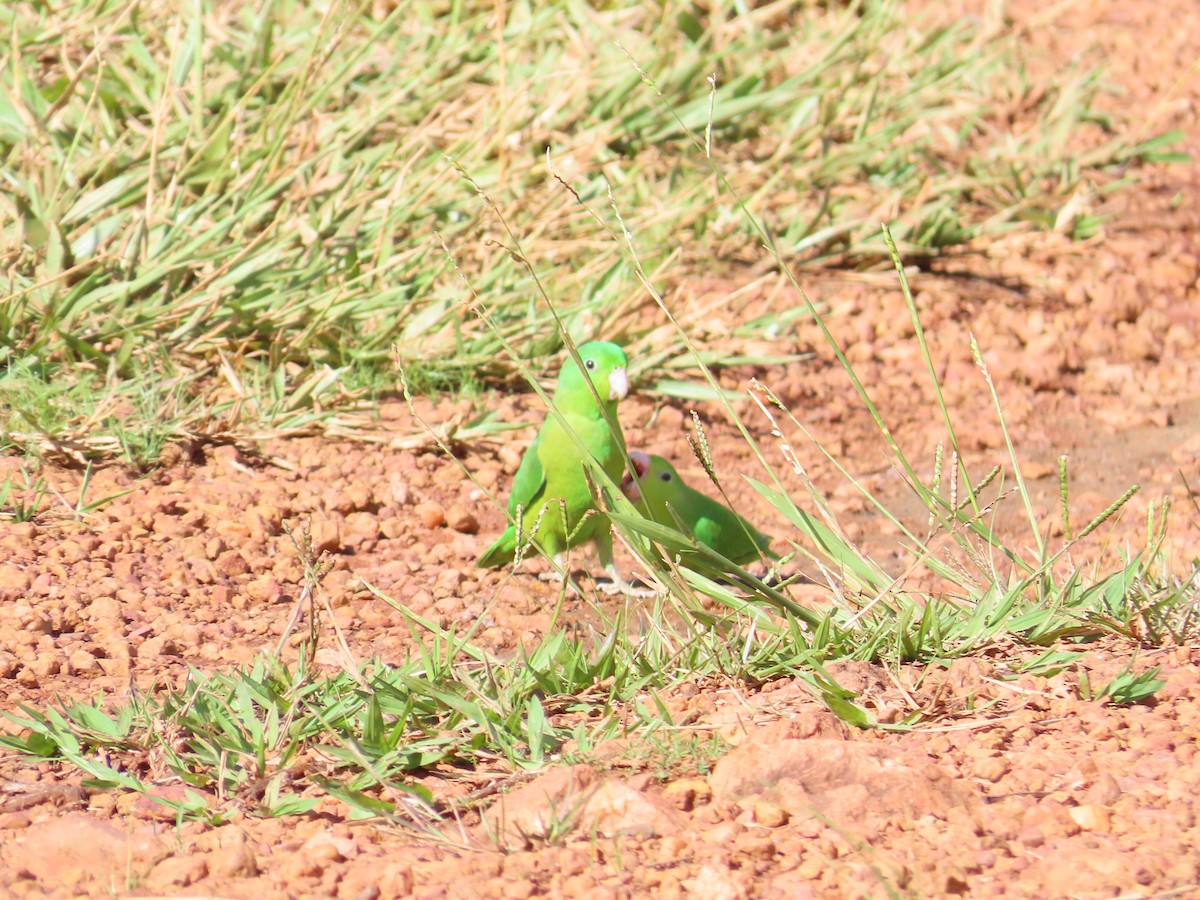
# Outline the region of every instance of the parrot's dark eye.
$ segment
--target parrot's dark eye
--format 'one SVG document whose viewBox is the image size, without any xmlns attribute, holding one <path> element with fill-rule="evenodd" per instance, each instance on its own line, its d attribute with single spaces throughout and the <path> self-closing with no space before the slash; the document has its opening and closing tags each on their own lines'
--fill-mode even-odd
<svg viewBox="0 0 1200 900">
<path fill-rule="evenodd" d="M 664 471 L 659 474 L 660 481 L 668 482 L 671 480 L 672 476 L 670 472 Z"/>
<path fill-rule="evenodd" d="M 585 362 L 585 367 L 590 370 L 594 370 L 596 367 L 596 361 L 593 359 L 586 359 Z"/>
</svg>

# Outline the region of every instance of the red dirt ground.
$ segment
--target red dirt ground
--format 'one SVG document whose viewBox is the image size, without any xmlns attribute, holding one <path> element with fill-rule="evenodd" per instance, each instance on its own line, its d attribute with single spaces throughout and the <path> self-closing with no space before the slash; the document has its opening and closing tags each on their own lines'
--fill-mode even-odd
<svg viewBox="0 0 1200 900">
<path fill-rule="evenodd" d="M 731 747 L 707 776 L 685 765 L 663 773 L 625 741 L 602 747 L 592 764 L 549 770 L 463 820 L 465 850 L 419 841 L 403 829 L 350 823 L 332 800 L 313 817 L 261 821 L 238 813 L 223 827 L 163 820 L 160 809 L 132 795 L 80 791 L 77 774 L 0 756 L 0 892 L 15 896 L 172 895 L 239 897 L 851 897 L 902 896 L 1199 897 L 1200 648 L 1142 648 L 1138 666 L 1161 665 L 1166 685 L 1150 703 L 1123 707 L 1078 700 L 1078 670 L 1045 680 L 1003 678 L 1014 651 L 925 668 L 836 667 L 840 683 L 863 694 L 881 719 L 916 706 L 948 714 L 909 734 L 850 731 L 790 678 L 756 688 L 730 681 L 685 685 L 664 699 L 697 734 L 719 734 Z M 0 530 L 0 704 L 45 706 L 55 696 L 116 696 L 181 682 L 188 666 L 224 670 L 276 645 L 303 575 L 281 523 L 311 515 L 315 542 L 336 560 L 325 587 L 354 654 L 402 660 L 410 639 L 402 617 L 364 589 L 358 575 L 442 625 L 485 618 L 478 642 L 502 654 L 545 633 L 555 592 L 530 576 L 476 571 L 472 561 L 501 528 L 503 514 L 455 463 L 427 445 L 408 407 L 396 401 L 381 408 L 377 444 L 312 438 L 265 442 L 257 459 L 225 446 L 189 460 L 179 454 L 146 480 L 109 466 L 96 475 L 90 497 L 137 487 L 82 523 L 66 515 Z M 1048 234 L 1015 237 L 912 281 L 935 360 L 972 472 L 1005 462 L 1004 440 L 968 340 L 981 344 L 1029 478 L 1042 526 L 1058 541 L 1057 458 L 1069 454 L 1076 531 L 1136 481 L 1144 487 L 1124 512 L 1076 548 L 1075 559 L 1106 563 L 1144 547 L 1147 503 L 1173 499 L 1167 552 L 1182 571 L 1200 551 L 1200 514 L 1183 483 L 1200 484 L 1199 165 L 1164 167 L 1102 209 L 1113 217 L 1102 235 L 1082 245 Z M 1200 8 L 1190 3 L 1137 4 L 1094 1 L 1039 22 L 1039 3 L 1015 4 L 1030 41 L 1061 61 L 1098 44 L 1131 107 L 1145 111 L 1147 132 L 1184 128 L 1189 151 L 1200 160 L 1196 64 Z M 892 275 L 806 281 L 903 448 L 927 468 L 944 430 Z M 789 346 L 817 356 L 784 371 L 724 372 L 731 389 L 757 374 L 859 480 L 921 522 L 870 421 L 814 327 L 800 326 Z M 826 491 L 847 532 L 875 555 L 894 553 L 895 537 L 809 442 L 787 433 L 814 483 Z M 746 282 L 676 284 L 671 301 L 684 311 L 700 309 L 716 342 L 735 318 L 796 303 L 783 279 L 766 276 L 733 308 L 713 302 Z M 631 444 L 684 458 L 687 406 L 631 398 L 620 411 Z M 481 487 L 504 497 L 527 431 L 501 444 L 471 445 L 462 461 Z M 756 465 L 719 408 L 700 405 L 720 472 L 753 472 Z M 534 397 L 416 404 L 429 423 L 483 406 L 532 423 L 542 415 Z M 782 536 L 786 527 L 741 479 L 726 478 L 727 489 L 761 527 Z M 1129 663 L 1131 645 L 1111 643 L 1080 664 L 1097 685 Z M 588 827 L 551 835 L 548 822 L 581 805 Z M 782 464 L 768 425 L 747 400 L 741 414 Z M 49 470 L 50 483 L 68 501 L 78 494 L 78 472 Z M 1011 501 L 996 527 L 1020 536 L 1022 511 Z"/>
</svg>

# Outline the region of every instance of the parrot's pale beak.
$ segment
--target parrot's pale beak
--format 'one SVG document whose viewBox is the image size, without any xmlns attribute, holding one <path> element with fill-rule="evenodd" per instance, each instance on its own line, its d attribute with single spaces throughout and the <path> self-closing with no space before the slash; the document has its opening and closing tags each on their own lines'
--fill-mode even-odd
<svg viewBox="0 0 1200 900">
<path fill-rule="evenodd" d="M 608 401 L 614 401 L 620 400 L 627 396 L 629 387 L 628 375 L 625 368 L 617 368 L 610 373 L 609 380 L 609 389 Z"/>
<path fill-rule="evenodd" d="M 622 478 L 621 487 L 622 491 L 630 501 L 636 503 L 641 499 L 640 482 L 645 476 L 649 469 L 650 463 L 650 456 L 643 451 L 631 450 L 629 454 L 631 464 L 634 472 L 626 471 Z"/>
<path fill-rule="evenodd" d="M 630 460 L 636 472 L 638 479 L 644 478 L 650 468 L 651 458 L 649 454 L 643 451 L 637 450 L 633 450 L 629 452 Z"/>
</svg>

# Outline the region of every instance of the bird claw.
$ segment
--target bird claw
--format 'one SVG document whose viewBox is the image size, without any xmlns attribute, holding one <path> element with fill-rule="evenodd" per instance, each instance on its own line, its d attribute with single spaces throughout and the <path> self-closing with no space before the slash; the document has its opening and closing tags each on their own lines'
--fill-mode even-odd
<svg viewBox="0 0 1200 900">
<path fill-rule="evenodd" d="M 619 579 L 608 582 L 599 582 L 595 585 L 599 591 L 610 596 L 620 594 L 633 598 L 650 598 L 656 596 L 656 591 L 651 588 L 638 587 L 631 583 Z"/>
</svg>

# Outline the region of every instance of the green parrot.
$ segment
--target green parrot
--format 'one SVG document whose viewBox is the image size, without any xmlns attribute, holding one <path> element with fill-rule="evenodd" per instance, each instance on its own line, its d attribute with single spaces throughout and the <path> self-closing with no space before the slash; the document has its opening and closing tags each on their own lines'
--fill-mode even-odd
<svg viewBox="0 0 1200 900">
<path fill-rule="evenodd" d="M 552 402 L 579 440 L 575 441 L 557 416 L 549 414 L 516 471 L 507 510 L 514 523 L 478 558 L 477 567 L 493 568 L 513 563 L 519 545 L 535 541 L 562 569 L 568 548 L 594 540 L 603 566 L 613 580 L 607 590 L 622 590 L 630 587 L 620 578 L 614 562 L 611 524 L 597 509 L 588 482 L 581 443 L 614 482 L 619 482 L 625 466 L 625 441 L 616 417 L 617 403 L 628 394 L 627 357 L 621 346 L 607 342 L 589 342 L 577 348 L 584 370 L 570 357 L 562 366 Z"/>
<path fill-rule="evenodd" d="M 739 566 L 761 559 L 764 555 L 776 561 L 780 557 L 769 549 L 771 538 L 757 529 L 732 509 L 687 485 L 669 461 L 660 456 L 634 450 L 628 453 L 636 475 L 628 472 L 622 481 L 622 489 L 626 496 L 645 517 L 673 529 L 678 529 L 680 521 L 697 541 L 711 548 Z M 688 561 L 696 553 L 683 553 L 680 562 L 693 568 L 698 560 Z"/>
</svg>

